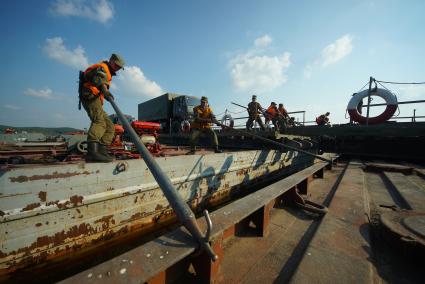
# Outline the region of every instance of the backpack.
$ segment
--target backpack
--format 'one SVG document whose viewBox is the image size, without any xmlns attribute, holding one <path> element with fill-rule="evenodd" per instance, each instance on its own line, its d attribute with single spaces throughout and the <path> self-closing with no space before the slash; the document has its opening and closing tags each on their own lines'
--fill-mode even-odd
<svg viewBox="0 0 425 284">
<path fill-rule="evenodd" d="M 84 73 L 83 71 L 79 71 L 79 76 L 78 95 L 79 101 L 78 106 L 78 110 L 81 110 L 81 99 L 83 87 L 84 82 L 85 78 Z"/>
</svg>

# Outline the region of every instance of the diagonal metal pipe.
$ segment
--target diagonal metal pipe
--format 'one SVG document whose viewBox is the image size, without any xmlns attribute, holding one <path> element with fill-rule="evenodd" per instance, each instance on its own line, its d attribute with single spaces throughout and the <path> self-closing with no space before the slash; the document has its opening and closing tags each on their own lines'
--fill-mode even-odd
<svg viewBox="0 0 425 284">
<path fill-rule="evenodd" d="M 224 128 L 231 129 L 247 136 L 251 136 L 256 138 L 257 139 L 267 142 L 267 143 L 276 145 L 282 147 L 287 148 L 291 150 L 303 153 L 309 155 L 326 162 L 331 163 L 332 163 L 332 160 L 328 159 L 325 158 L 310 152 L 303 150 L 299 148 L 287 145 L 255 134 L 250 132 L 238 129 L 233 128 L 220 123 L 217 121 L 214 123 Z"/>
<path fill-rule="evenodd" d="M 147 165 L 164 194 L 177 216 L 179 220 L 188 230 L 199 244 L 201 249 L 206 251 L 213 261 L 217 260 L 218 256 L 213 251 L 208 241 L 208 237 L 203 236 L 196 221 L 195 215 L 193 212 L 174 187 L 166 174 L 161 169 L 158 164 L 144 145 L 140 141 L 138 136 L 116 104 L 113 98 L 109 96 L 108 100 L 114 109 L 124 128 L 129 134 L 131 139 Z M 209 219 L 208 212 L 204 213 L 208 225 L 208 230 L 211 230 Z"/>
</svg>

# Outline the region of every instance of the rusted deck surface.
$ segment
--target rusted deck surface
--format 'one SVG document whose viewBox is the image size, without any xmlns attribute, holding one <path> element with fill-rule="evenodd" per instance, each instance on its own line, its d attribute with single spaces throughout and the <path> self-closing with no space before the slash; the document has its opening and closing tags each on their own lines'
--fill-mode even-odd
<svg viewBox="0 0 425 284">
<path fill-rule="evenodd" d="M 224 256 L 215 283 L 387 283 L 420 283 L 424 264 L 413 259 L 377 236 L 374 221 L 377 213 L 394 210 L 394 206 L 407 209 L 425 205 L 424 179 L 413 171 L 406 175 L 399 172 L 384 171 L 372 172 L 366 170 L 364 161 L 353 161 L 349 164 L 341 164 L 326 172 L 324 179 L 314 179 L 309 186 L 310 199 L 329 206 L 329 213 L 319 220 L 312 215 L 296 209 L 285 207 L 271 210 L 270 233 L 267 238 L 260 237 L 249 231 L 229 239 L 223 246 Z M 187 274 L 177 282 L 198 283 L 195 274 Z"/>
<path fill-rule="evenodd" d="M 425 266 L 423 259 L 412 256 L 409 248 L 415 235 L 411 232 L 408 243 L 403 243 L 401 249 L 382 236 L 388 232 L 382 229 L 383 216 L 388 213 L 419 214 L 425 205 L 425 180 L 422 174 L 423 166 L 414 165 L 376 163 L 371 168 L 369 163 L 360 159 L 336 164 L 330 170 L 318 172 L 319 167 L 304 170 L 304 175 L 300 172 L 219 209 L 212 214 L 215 227 L 212 241 L 213 247 L 219 255 L 219 261 L 214 264 L 200 256 L 189 256 L 197 246 L 184 231 L 171 232 L 151 242 L 151 246 L 144 245 L 134 250 L 66 279 L 65 283 L 87 282 L 94 283 L 139 283 L 150 279 L 148 283 L 351 283 L 421 283 Z M 329 212 L 323 217 L 291 207 L 275 198 L 287 190 L 295 187 L 301 192 L 305 180 L 308 199 L 328 206 Z M 148 269 L 152 269 L 150 276 L 146 278 Z M 263 230 L 259 235 L 259 226 Z M 174 261 L 176 257 L 181 261 Z"/>
<path fill-rule="evenodd" d="M 342 283 L 334 280 L 344 280 L 331 272 L 343 269 L 345 265 L 356 264 L 352 267 L 351 275 L 362 275 L 364 281 L 358 277 L 359 282 L 368 282 L 370 273 L 362 274 L 370 264 L 367 260 L 367 254 L 362 256 L 362 260 L 354 261 L 348 257 L 346 252 L 338 254 L 339 250 L 350 250 L 355 252 L 359 249 L 359 255 L 366 251 L 361 246 L 368 246 L 367 242 L 361 237 L 354 237 L 348 244 L 346 240 L 351 238 L 351 233 L 359 233 L 356 227 L 353 231 L 346 227 L 348 221 L 341 221 L 337 215 L 346 214 L 343 209 L 347 204 L 340 200 L 338 205 L 329 207 L 329 212 L 322 220 L 310 214 L 291 208 L 275 208 L 272 212 L 269 237 L 265 239 L 248 235 L 234 238 L 225 245 L 225 257 L 222 264 L 222 274 L 219 283 L 283 283 L 292 281 L 299 283 Z M 334 166 L 332 171 L 327 171 L 323 180 L 313 180 L 310 185 L 310 199 L 316 202 L 335 205 L 331 201 L 337 198 L 344 199 L 336 189 L 344 182 L 339 179 L 345 168 L 345 165 Z M 365 222 L 361 197 L 359 205 L 362 209 L 352 214 L 351 219 L 359 217 Z M 330 272 L 318 268 L 329 267 Z M 365 264 L 359 265 L 363 259 Z"/>
</svg>

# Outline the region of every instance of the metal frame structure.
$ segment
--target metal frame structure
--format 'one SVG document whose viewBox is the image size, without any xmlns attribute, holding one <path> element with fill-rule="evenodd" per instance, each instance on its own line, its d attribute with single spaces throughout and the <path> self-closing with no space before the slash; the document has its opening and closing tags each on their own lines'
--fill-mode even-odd
<svg viewBox="0 0 425 284">
<path fill-rule="evenodd" d="M 183 226 L 152 241 L 62 281 L 62 283 L 88 282 L 99 283 L 115 283 L 119 282 L 126 283 L 168 283 L 173 281 L 178 275 L 192 264 L 200 280 L 204 283 L 213 283 L 217 280 L 218 272 L 223 255 L 223 242 L 237 233 L 251 222 L 255 224 L 259 236 L 267 236 L 269 232 L 270 211 L 276 204 L 281 204 L 283 200 L 293 202 L 298 193 L 307 194 L 310 181 L 314 178 L 324 178 L 324 169 L 331 169 L 335 159 L 332 163 L 318 162 L 311 166 L 275 183 L 219 209 L 210 214 L 214 225 L 212 229 L 210 243 L 213 249 L 218 255 L 218 261 L 212 261 L 209 255 L 205 252 L 197 252 L 198 245 Z M 205 229 L 207 225 L 203 218 L 198 218 L 201 229 Z"/>
</svg>

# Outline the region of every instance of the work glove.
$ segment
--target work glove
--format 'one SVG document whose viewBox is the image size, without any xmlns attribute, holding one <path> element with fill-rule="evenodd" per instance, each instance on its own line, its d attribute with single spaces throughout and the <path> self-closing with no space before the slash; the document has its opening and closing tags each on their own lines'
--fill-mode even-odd
<svg viewBox="0 0 425 284">
<path fill-rule="evenodd" d="M 108 91 L 109 92 L 104 93 L 104 98 L 108 101 L 114 100 L 114 96 Z"/>
<path fill-rule="evenodd" d="M 101 92 L 104 94 L 104 98 L 108 101 L 112 100 L 110 99 L 114 100 L 114 97 L 109 91 L 103 83 L 100 87 Z"/>
</svg>

